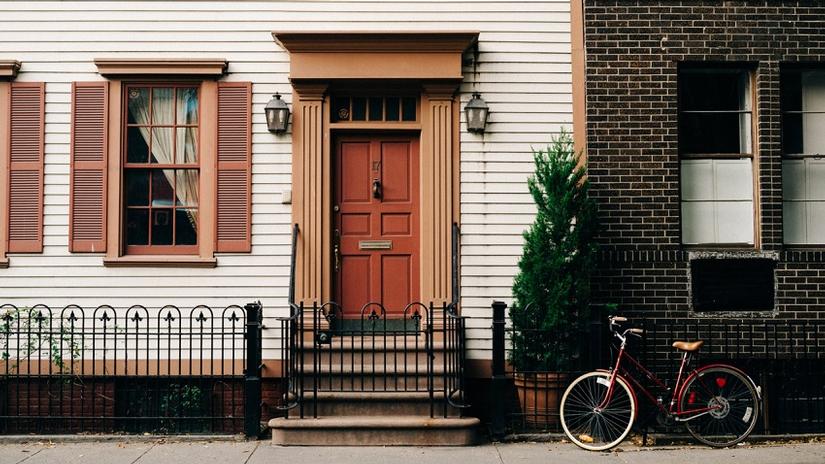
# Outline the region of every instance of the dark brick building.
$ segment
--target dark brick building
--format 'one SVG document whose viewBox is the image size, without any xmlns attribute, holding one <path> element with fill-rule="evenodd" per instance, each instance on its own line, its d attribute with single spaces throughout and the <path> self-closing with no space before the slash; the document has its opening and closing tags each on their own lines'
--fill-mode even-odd
<svg viewBox="0 0 825 464">
<path fill-rule="evenodd" d="M 825 178 L 820 156 L 825 149 L 825 1 L 641 1 L 585 0 L 583 9 L 586 74 L 587 150 L 590 176 L 601 219 L 601 262 L 594 289 L 599 303 L 616 302 L 629 313 L 642 313 L 660 323 L 736 318 L 755 322 L 767 319 L 825 320 Z"/>
</svg>

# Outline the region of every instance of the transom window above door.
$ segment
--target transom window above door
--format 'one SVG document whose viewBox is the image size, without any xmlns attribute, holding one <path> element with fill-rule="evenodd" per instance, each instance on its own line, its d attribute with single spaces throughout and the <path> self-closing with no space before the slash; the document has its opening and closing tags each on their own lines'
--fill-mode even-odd
<svg viewBox="0 0 825 464">
<path fill-rule="evenodd" d="M 418 120 L 418 102 L 416 97 L 410 96 L 378 96 L 336 95 L 331 98 L 331 122 L 414 122 Z"/>
<path fill-rule="evenodd" d="M 128 85 L 125 89 L 124 168 L 124 231 L 127 254 L 196 254 L 198 241 L 199 173 L 199 88 L 193 84 Z"/>
</svg>

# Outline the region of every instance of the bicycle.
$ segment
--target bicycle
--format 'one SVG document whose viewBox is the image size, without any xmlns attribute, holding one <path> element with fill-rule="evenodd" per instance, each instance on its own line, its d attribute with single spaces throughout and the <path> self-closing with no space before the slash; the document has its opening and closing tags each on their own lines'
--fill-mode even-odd
<svg viewBox="0 0 825 464">
<path fill-rule="evenodd" d="M 644 330 L 632 327 L 621 332 L 621 323 L 627 322 L 627 318 L 611 316 L 609 320 L 611 333 L 620 343 L 614 367 L 609 370 L 598 370 L 584 374 L 573 381 L 566 390 L 560 403 L 560 418 L 565 433 L 570 440 L 583 449 L 595 451 L 606 450 L 616 446 L 626 438 L 636 418 L 638 407 L 637 390 L 663 413 L 666 420 L 684 424 L 690 434 L 700 442 L 713 447 L 729 447 L 744 440 L 754 429 L 759 412 L 760 388 L 742 371 L 736 367 L 720 363 L 710 364 L 694 369 L 685 375 L 693 354 L 702 347 L 703 341 L 674 341 L 672 347 L 682 352 L 681 363 L 673 390 L 626 351 L 627 342 L 630 335 L 641 338 Z M 661 397 L 657 398 L 624 367 L 627 360 L 652 383 L 668 395 L 669 406 L 665 407 Z"/>
</svg>

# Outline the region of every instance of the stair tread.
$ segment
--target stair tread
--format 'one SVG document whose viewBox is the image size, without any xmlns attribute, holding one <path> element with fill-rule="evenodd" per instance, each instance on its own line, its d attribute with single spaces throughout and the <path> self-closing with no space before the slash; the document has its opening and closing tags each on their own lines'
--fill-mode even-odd
<svg viewBox="0 0 825 464">
<path fill-rule="evenodd" d="M 451 428 L 468 428 L 480 425 L 480 419 L 471 417 L 450 417 L 446 418 L 440 417 L 433 418 L 428 416 L 332 416 L 328 417 L 308 418 L 301 419 L 295 418 L 275 418 L 270 420 L 268 424 L 270 428 L 292 428 L 321 429 L 353 428 L 357 429 L 370 428 L 395 428 L 399 429 L 422 428 L 440 428 L 444 429 Z"/>
<path fill-rule="evenodd" d="M 344 363 L 342 367 L 340 363 L 327 364 L 322 362 L 318 367 L 318 376 L 330 375 L 351 374 L 357 375 L 366 374 L 373 374 L 380 375 L 381 379 L 396 376 L 426 376 L 428 372 L 427 365 L 417 365 L 398 366 L 388 363 L 386 367 L 382 365 L 373 365 L 370 363 L 361 364 L 356 362 L 356 364 Z M 303 364 L 303 374 L 306 376 L 312 376 L 314 371 L 312 364 Z M 432 371 L 434 375 L 442 375 L 445 371 L 444 366 L 435 365 Z"/>
<path fill-rule="evenodd" d="M 430 396 L 428 391 L 380 391 L 350 392 L 330 392 L 320 391 L 316 393 L 319 400 L 340 401 L 348 400 L 353 401 L 420 401 L 429 400 Z M 310 391 L 304 394 L 304 398 L 310 399 L 316 394 Z M 434 397 L 438 400 L 440 392 L 435 392 Z"/>
</svg>

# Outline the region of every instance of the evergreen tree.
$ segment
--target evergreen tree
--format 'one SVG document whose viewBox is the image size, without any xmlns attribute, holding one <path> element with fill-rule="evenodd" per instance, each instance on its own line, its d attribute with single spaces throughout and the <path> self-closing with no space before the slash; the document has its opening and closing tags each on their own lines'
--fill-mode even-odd
<svg viewBox="0 0 825 464">
<path fill-rule="evenodd" d="M 539 371 L 562 371 L 570 369 L 579 349 L 579 336 L 584 325 L 588 320 L 590 281 L 596 247 L 594 240 L 595 226 L 595 205 L 588 195 L 589 184 L 586 175 L 586 168 L 575 153 L 570 135 L 564 131 L 544 150 L 534 151 L 535 173 L 528 179 L 528 186 L 537 208 L 535 221 L 524 234 L 524 247 L 513 289 L 515 304 L 510 313 L 514 331 L 512 341 L 511 362 L 520 372 Z"/>
</svg>

